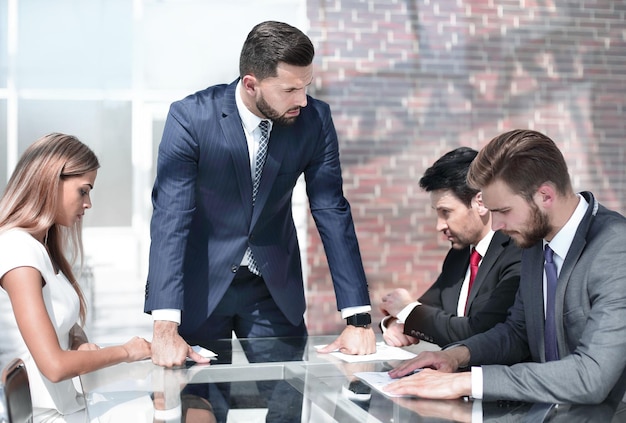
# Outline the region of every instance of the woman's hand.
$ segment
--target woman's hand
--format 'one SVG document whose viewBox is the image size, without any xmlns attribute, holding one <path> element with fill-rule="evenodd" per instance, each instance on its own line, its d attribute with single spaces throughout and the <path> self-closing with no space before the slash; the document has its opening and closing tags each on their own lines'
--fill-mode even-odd
<svg viewBox="0 0 626 423">
<path fill-rule="evenodd" d="M 128 357 L 126 362 L 132 362 L 141 360 L 146 359 L 151 357 L 151 344 L 143 338 L 137 337 L 133 337 L 133 338 L 121 346 L 126 350 Z"/>
</svg>

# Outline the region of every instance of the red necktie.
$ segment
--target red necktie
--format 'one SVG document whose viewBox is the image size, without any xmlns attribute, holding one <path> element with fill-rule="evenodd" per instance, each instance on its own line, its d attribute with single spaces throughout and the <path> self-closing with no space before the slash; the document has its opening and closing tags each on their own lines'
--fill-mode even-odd
<svg viewBox="0 0 626 423">
<path fill-rule="evenodd" d="M 473 247 L 470 257 L 470 274 L 468 287 L 467 294 L 467 300 L 469 300 L 469 297 L 474 280 L 477 273 L 480 261 L 482 257 Z M 468 301 L 466 301 L 466 305 L 465 309 L 467 310 L 468 306 Z"/>
</svg>

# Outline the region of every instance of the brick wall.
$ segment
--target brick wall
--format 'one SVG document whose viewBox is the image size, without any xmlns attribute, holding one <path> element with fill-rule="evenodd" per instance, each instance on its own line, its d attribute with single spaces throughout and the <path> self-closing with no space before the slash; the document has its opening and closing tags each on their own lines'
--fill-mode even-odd
<svg viewBox="0 0 626 423">
<path fill-rule="evenodd" d="M 567 159 L 575 189 L 593 191 L 603 204 L 625 213 L 626 179 L 623 167 L 626 157 L 624 112 L 626 100 L 626 5 L 623 0 L 557 1 L 436 0 L 412 1 L 374 0 L 312 0 L 307 2 L 309 33 L 316 47 L 315 82 L 309 93 L 330 103 L 340 141 L 345 194 L 351 204 L 374 309 L 374 320 L 381 319 L 376 306 L 382 294 L 395 287 L 406 287 L 417 297 L 434 281 L 449 245 L 437 235 L 428 196 L 416 185 L 424 170 L 442 154 L 463 144 L 478 149 L 500 132 L 516 128 L 532 128 L 548 134 L 561 147 Z M 311 220 L 308 249 L 309 280 L 307 321 L 311 334 L 338 333 L 344 325 L 336 311 L 334 293 L 320 239 Z"/>
</svg>

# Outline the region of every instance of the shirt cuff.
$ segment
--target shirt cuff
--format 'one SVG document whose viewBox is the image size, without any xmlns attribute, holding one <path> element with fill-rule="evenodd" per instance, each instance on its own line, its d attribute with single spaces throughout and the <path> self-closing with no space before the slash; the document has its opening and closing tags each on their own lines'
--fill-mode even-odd
<svg viewBox="0 0 626 423">
<path fill-rule="evenodd" d="M 341 314 L 343 319 L 345 319 L 356 314 L 362 313 L 366 313 L 371 311 L 371 307 L 370 305 L 366 305 L 364 306 L 348 307 L 341 310 Z"/>
<path fill-rule="evenodd" d="M 478 366 L 472 366 L 471 369 L 471 385 L 472 397 L 475 399 L 483 399 L 483 377 L 482 368 Z"/>
<path fill-rule="evenodd" d="M 417 302 L 413 302 L 406 306 L 400 311 L 396 317 L 398 320 L 398 322 L 404 324 L 406 320 L 415 307 L 420 305 L 422 304 L 416 301 Z"/>
<path fill-rule="evenodd" d="M 471 422 L 474 423 L 482 423 L 483 421 L 483 413 L 482 400 L 474 400 L 472 406 L 472 411 Z"/>
<path fill-rule="evenodd" d="M 180 422 L 182 414 L 182 405 L 180 404 L 175 407 L 176 408 L 164 410 L 154 409 L 154 420 L 171 421 L 175 421 Z"/>
<path fill-rule="evenodd" d="M 152 316 L 154 321 L 158 320 L 162 320 L 171 321 L 176 323 L 180 325 L 181 321 L 181 310 L 171 309 L 161 309 L 157 310 L 152 310 Z"/>
<path fill-rule="evenodd" d="M 381 325 L 380 323 L 381 330 L 383 334 L 386 333 L 387 329 L 386 322 L 395 317 L 388 315 L 386 316 L 384 316 L 381 320 Z"/>
</svg>

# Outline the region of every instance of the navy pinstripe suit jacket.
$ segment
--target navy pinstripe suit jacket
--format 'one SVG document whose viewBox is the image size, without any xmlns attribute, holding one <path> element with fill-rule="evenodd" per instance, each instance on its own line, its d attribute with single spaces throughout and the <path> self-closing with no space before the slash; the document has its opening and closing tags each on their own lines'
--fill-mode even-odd
<svg viewBox="0 0 626 423">
<path fill-rule="evenodd" d="M 343 195 L 337 136 L 327 103 L 309 97 L 295 124 L 288 126 L 273 125 L 267 155 L 254 210 L 252 206 L 252 182 L 247 144 L 235 99 L 237 80 L 230 84 L 210 87 L 171 104 L 159 150 L 156 178 L 152 194 L 153 209 L 149 269 L 146 287 L 145 312 L 165 308 L 182 309 L 181 334 L 192 331 L 212 313 L 231 282 L 247 247 L 251 248 L 273 298 L 286 317 L 295 325 L 301 322 L 306 307 L 298 242 L 292 215 L 292 192 L 299 176 L 304 173 L 310 209 L 324 245 L 334 285 L 338 308 L 371 304 L 349 204 Z"/>
</svg>

